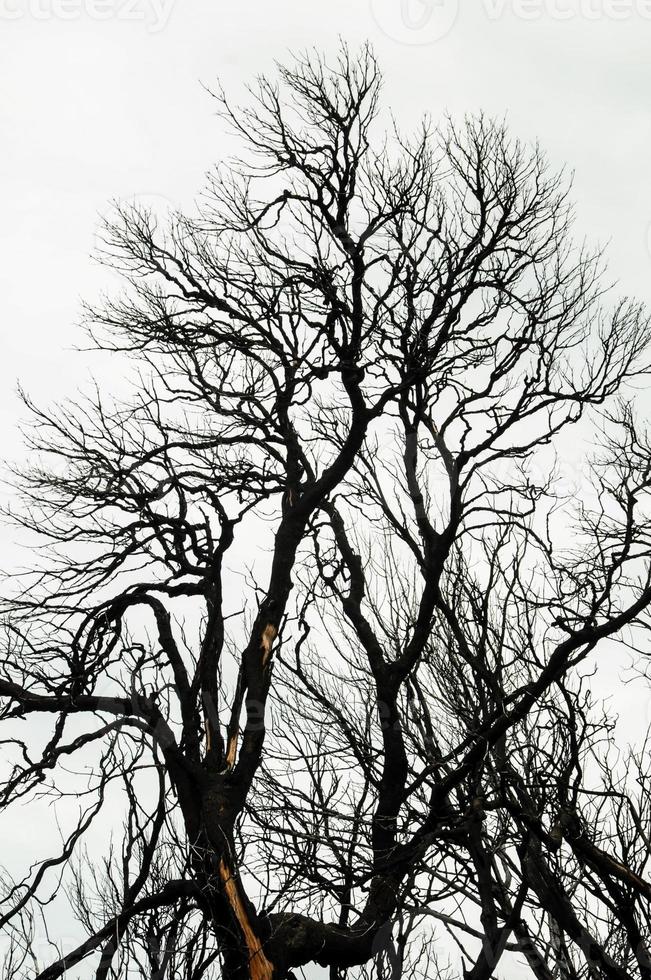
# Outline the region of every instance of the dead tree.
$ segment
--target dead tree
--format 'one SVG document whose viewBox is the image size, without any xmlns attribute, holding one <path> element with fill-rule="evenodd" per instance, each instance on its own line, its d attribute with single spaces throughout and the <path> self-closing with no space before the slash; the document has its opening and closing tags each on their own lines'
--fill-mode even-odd
<svg viewBox="0 0 651 980">
<path fill-rule="evenodd" d="M 344 48 L 333 65 L 313 54 L 278 69 L 278 81 L 260 80 L 247 108 L 235 108 L 218 92 L 222 114 L 243 144 L 242 157 L 214 171 L 195 215 L 160 218 L 139 207 L 118 207 L 106 230 L 103 258 L 124 275 L 125 291 L 88 311 L 89 330 L 117 374 L 135 364 L 130 400 L 102 389 L 50 411 L 26 399 L 35 420 L 29 434 L 30 466 L 18 475 L 15 520 L 44 544 L 30 574 L 7 582 L 0 691 L 5 758 L 0 799 L 5 812 L 51 797 L 64 839 L 57 853 L 42 857 L 49 833 L 34 843 L 34 863 L 23 879 L 4 883 L 0 917 L 9 941 L 7 974 L 50 980 L 92 967 L 95 977 L 283 979 L 308 963 L 329 967 L 331 975 L 492 977 L 517 956 L 535 978 L 650 978 L 649 756 L 613 756 L 613 721 L 589 695 L 589 675 L 619 642 L 643 655 L 651 592 L 648 443 L 635 411 L 635 381 L 647 371 L 649 323 L 638 304 L 604 297 L 600 259 L 573 244 L 567 187 L 541 156 L 483 117 L 405 135 L 379 111 L 380 75 L 369 49 L 353 57 Z M 34 961 L 29 940 L 56 889 L 63 889 L 88 938 Z M 562 471 L 597 431 L 602 445 L 571 494 Z M 115 832 L 104 854 L 83 850 L 85 837 L 109 812 Z"/>
</svg>

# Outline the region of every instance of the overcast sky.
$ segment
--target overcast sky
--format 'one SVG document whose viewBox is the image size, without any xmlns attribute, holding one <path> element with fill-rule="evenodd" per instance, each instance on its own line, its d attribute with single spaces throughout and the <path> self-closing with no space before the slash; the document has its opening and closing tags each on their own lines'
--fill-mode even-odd
<svg viewBox="0 0 651 980">
<path fill-rule="evenodd" d="M 2 346 L 0 392 L 5 451 L 14 449 L 15 383 L 18 378 L 31 390 L 67 389 L 80 364 L 66 350 L 76 341 L 80 297 L 94 295 L 104 275 L 89 259 L 98 217 L 112 198 L 139 195 L 176 204 L 191 201 L 207 168 L 223 152 L 223 130 L 204 88 L 220 78 L 231 94 L 292 49 L 336 46 L 338 34 L 354 44 L 370 38 L 386 74 L 385 98 L 400 121 L 408 123 L 427 110 L 435 119 L 448 109 L 454 114 L 480 109 L 508 119 L 515 134 L 542 142 L 554 163 L 574 170 L 579 231 L 593 242 L 609 242 L 610 267 L 626 291 L 644 297 L 649 295 L 651 198 L 651 118 L 647 106 L 651 86 L 651 0 L 425 0 L 330 0 L 326 3 L 207 0 L 0 0 L 0 245 Z"/>
<path fill-rule="evenodd" d="M 219 79 L 235 100 L 256 73 L 269 71 L 288 51 L 313 46 L 334 50 L 340 35 L 354 45 L 370 39 L 385 72 L 384 99 L 405 127 L 426 111 L 436 117 L 482 109 L 498 117 L 506 116 L 515 135 L 542 143 L 554 165 L 573 170 L 578 233 L 594 244 L 607 244 L 611 272 L 626 293 L 651 299 L 651 112 L 651 0 L 345 0 L 273 2 L 233 0 L 0 0 L 0 249 L 0 344 L 0 411 L 2 415 L 2 458 L 21 454 L 15 423 L 20 413 L 14 390 L 18 379 L 30 392 L 46 397 L 71 391 L 87 365 L 71 348 L 84 340 L 78 326 L 81 297 L 93 297 L 106 281 L 106 273 L 90 260 L 99 218 L 113 198 L 140 196 L 156 206 L 191 204 L 206 171 L 225 151 L 224 129 L 205 90 Z"/>
<path fill-rule="evenodd" d="M 103 277 L 89 259 L 98 217 L 111 198 L 138 195 L 186 203 L 200 187 L 203 174 L 223 149 L 223 131 L 204 88 L 220 78 L 232 94 L 292 48 L 334 47 L 340 34 L 353 44 L 370 38 L 386 74 L 385 98 L 400 121 L 409 122 L 427 110 L 435 118 L 448 109 L 455 114 L 481 109 L 508 118 L 515 134 L 542 142 L 554 163 L 574 169 L 578 227 L 592 242 L 609 242 L 610 267 L 627 292 L 649 296 L 651 197 L 651 116 L 647 105 L 651 88 L 651 0 L 426 0 L 347 0 L 272 2 L 237 0 L 0 0 L 0 236 L 1 408 L 5 443 L 12 448 L 16 378 L 32 389 L 66 387 L 78 368 L 66 349 L 76 340 L 80 297 L 94 294 Z"/>
<path fill-rule="evenodd" d="M 578 231 L 594 244 L 607 243 L 610 269 L 627 293 L 651 299 L 651 112 L 651 0 L 411 0 L 283 0 L 0 0 L 0 325 L 0 406 L 4 457 L 20 453 L 15 427 L 19 411 L 14 389 L 18 380 L 30 391 L 50 397 L 76 386 L 83 363 L 69 348 L 82 340 L 77 327 L 81 297 L 94 297 L 106 276 L 89 258 L 99 217 L 113 198 L 141 196 L 154 203 L 188 204 L 201 186 L 203 173 L 224 151 L 224 134 L 205 89 L 219 79 L 235 98 L 256 73 L 267 71 L 289 51 L 314 46 L 333 50 L 340 35 L 353 45 L 370 39 L 385 73 L 385 101 L 402 124 L 414 123 L 425 110 L 435 119 L 447 110 L 456 115 L 481 109 L 508 120 L 515 135 L 540 141 L 555 165 L 573 169 Z M 628 690 L 638 714 L 646 712 L 647 692 Z"/>
</svg>

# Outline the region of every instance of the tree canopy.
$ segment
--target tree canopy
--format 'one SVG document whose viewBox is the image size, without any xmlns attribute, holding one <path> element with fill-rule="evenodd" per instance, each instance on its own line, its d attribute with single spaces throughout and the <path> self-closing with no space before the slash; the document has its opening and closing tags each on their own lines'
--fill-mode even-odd
<svg viewBox="0 0 651 980">
<path fill-rule="evenodd" d="M 651 457 L 635 394 L 649 367 L 649 320 L 641 305 L 605 290 L 600 256 L 574 243 L 567 181 L 502 125 L 483 117 L 424 125 L 410 137 L 380 108 L 381 73 L 368 47 L 353 55 L 344 46 L 333 62 L 311 52 L 277 68 L 277 77 L 259 79 L 243 107 L 216 93 L 221 115 L 242 144 L 241 156 L 212 170 L 195 214 L 159 216 L 138 205 L 118 205 L 106 227 L 101 257 L 123 276 L 124 289 L 86 311 L 93 343 L 132 379 L 126 400 L 102 388 L 51 409 L 30 398 L 29 464 L 16 475 L 14 519 L 42 544 L 27 575 L 7 582 L 0 677 L 4 756 L 0 800 L 4 811 L 49 796 L 60 823 L 61 846 L 44 858 L 45 833 L 22 880 L 4 877 L 0 907 L 8 978 L 145 977 L 154 980 L 282 980 L 321 965 L 332 978 L 423 976 L 481 980 L 519 969 L 533 978 L 651 978 L 650 769 L 647 749 L 616 751 L 614 717 L 590 693 L 590 672 L 626 645 L 643 668 L 651 589 L 649 502 Z M 70 949 L 34 942 L 57 892 L 87 937 Z M 83 844 L 108 813 L 115 828 L 103 854 Z M 573 491 L 564 475 L 567 462 L 578 463 Z M 597 442 L 584 465 L 581 446 Z"/>
</svg>

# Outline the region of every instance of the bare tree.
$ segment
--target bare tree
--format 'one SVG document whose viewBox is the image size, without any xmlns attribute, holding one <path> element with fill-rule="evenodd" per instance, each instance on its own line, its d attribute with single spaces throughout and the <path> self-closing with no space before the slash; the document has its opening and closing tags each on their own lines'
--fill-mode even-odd
<svg viewBox="0 0 651 980">
<path fill-rule="evenodd" d="M 125 291 L 87 313 L 92 337 L 120 371 L 136 362 L 129 402 L 100 391 L 50 411 L 31 402 L 30 467 L 18 476 L 18 522 L 45 547 L 6 601 L 0 687 L 6 760 L 0 796 L 4 809 L 49 798 L 60 822 L 62 848 L 46 858 L 35 841 L 34 863 L 21 881 L 5 883 L 0 916 L 9 937 L 7 976 L 51 980 L 93 967 L 96 977 L 283 979 L 309 963 L 329 968 L 331 976 L 490 978 L 516 961 L 535 978 L 651 978 L 648 863 L 651 792 L 648 753 L 615 754 L 613 720 L 589 694 L 590 675 L 619 643 L 644 653 L 651 591 L 648 438 L 636 420 L 634 386 L 648 366 L 648 320 L 635 302 L 605 303 L 600 258 L 573 244 L 567 188 L 536 148 L 526 148 L 485 117 L 421 129 L 409 139 L 379 111 L 380 75 L 371 51 L 341 52 L 334 65 L 313 54 L 278 68 L 278 82 L 261 79 L 244 109 L 216 94 L 223 116 L 243 143 L 242 158 L 214 171 L 195 217 L 173 214 L 165 224 L 143 208 L 119 206 L 105 233 L 104 261 L 124 274 Z M 88 938 L 33 962 L 29 937 L 58 891 L 76 914 Z M 562 479 L 564 462 L 596 431 L 602 443 L 573 494 Z M 84 851 L 84 840 L 110 820 L 105 854 Z"/>
</svg>

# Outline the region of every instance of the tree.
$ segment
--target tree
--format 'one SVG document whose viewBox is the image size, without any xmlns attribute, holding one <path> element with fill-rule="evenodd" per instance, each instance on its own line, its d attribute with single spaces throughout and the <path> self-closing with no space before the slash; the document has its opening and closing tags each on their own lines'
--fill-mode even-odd
<svg viewBox="0 0 651 980">
<path fill-rule="evenodd" d="M 643 654 L 650 599 L 649 442 L 636 418 L 634 382 L 648 370 L 648 319 L 639 305 L 606 297 L 600 258 L 573 244 L 567 188 L 542 157 L 483 116 L 405 137 L 392 122 L 381 136 L 380 73 L 368 48 L 353 57 L 344 47 L 333 65 L 313 54 L 278 69 L 278 82 L 260 79 L 248 107 L 235 108 L 218 92 L 220 111 L 244 144 L 243 158 L 213 172 L 196 216 L 173 214 L 165 224 L 144 208 L 119 206 L 107 226 L 103 259 L 125 277 L 125 291 L 87 314 L 97 348 L 136 362 L 130 401 L 99 391 L 50 411 L 31 402 L 30 466 L 18 474 L 18 523 L 45 543 L 45 554 L 6 599 L 0 691 L 7 757 L 1 795 L 4 809 L 49 795 L 56 805 L 63 841 L 58 854 L 37 860 L 21 882 L 7 881 L 0 910 L 9 941 L 7 975 L 52 980 L 92 965 L 96 977 L 282 979 L 308 963 L 328 967 L 331 974 L 491 977 L 517 959 L 535 978 L 649 978 L 650 884 L 645 878 L 651 801 L 648 753 L 615 757 L 613 719 L 590 695 L 589 676 L 622 643 Z M 84 943 L 32 962 L 31 925 L 61 888 L 87 933 Z M 562 463 L 598 430 L 602 441 L 576 495 L 566 491 Z M 120 833 L 101 855 L 83 851 L 85 837 L 107 811 L 120 814 Z"/>
</svg>

